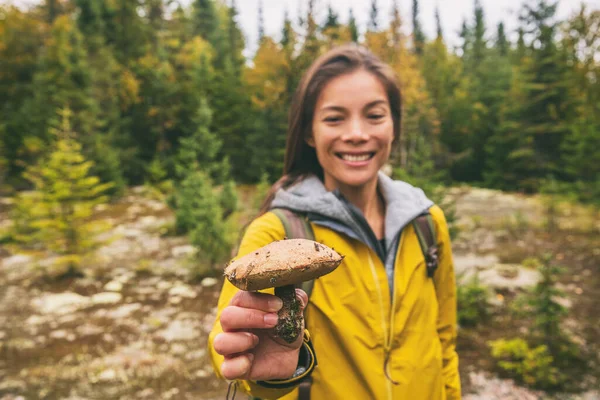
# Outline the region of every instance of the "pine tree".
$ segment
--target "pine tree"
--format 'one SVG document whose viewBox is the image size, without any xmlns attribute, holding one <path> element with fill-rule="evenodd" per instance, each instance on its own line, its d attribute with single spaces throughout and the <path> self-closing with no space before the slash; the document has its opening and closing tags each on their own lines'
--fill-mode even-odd
<svg viewBox="0 0 600 400">
<path fill-rule="evenodd" d="M 510 47 L 507 39 L 505 33 L 504 23 L 500 22 L 497 27 L 496 44 L 495 44 L 498 51 L 501 56 L 507 56 L 509 51 L 509 47 Z"/>
<path fill-rule="evenodd" d="M 198 169 L 204 171 L 208 176 L 217 177 L 221 166 L 217 161 L 217 157 L 222 145 L 219 137 L 210 131 L 212 117 L 212 113 L 208 105 L 207 101 L 203 99 L 195 116 L 193 122 L 196 128 L 192 135 L 187 137 L 181 137 L 179 145 L 179 151 L 177 155 L 175 166 L 176 176 L 182 181 L 190 170 Z"/>
<path fill-rule="evenodd" d="M 443 31 L 441 21 L 439 6 L 436 6 L 435 14 L 437 38 L 443 40 Z"/>
<path fill-rule="evenodd" d="M 218 35 L 219 21 L 218 16 L 214 2 L 214 0 L 194 0 L 193 5 L 193 17 L 192 22 L 194 34 L 201 36 L 215 47 L 218 47 Z"/>
<path fill-rule="evenodd" d="M 473 44 L 470 70 L 475 71 L 477 68 L 483 61 L 486 54 L 486 48 L 487 46 L 485 36 L 486 29 L 485 24 L 484 10 L 479 0 L 475 0 L 474 9 L 474 14 L 475 20 L 473 32 Z"/>
<path fill-rule="evenodd" d="M 379 12 L 377 4 L 377 0 L 371 0 L 371 6 L 368 25 L 368 30 L 372 32 L 377 32 L 379 28 L 378 16 Z"/>
<path fill-rule="evenodd" d="M 422 54 L 425 41 L 425 36 L 420 23 L 419 18 L 419 5 L 418 0 L 413 0 L 412 5 L 412 12 L 413 34 L 414 48 L 416 53 L 420 55 Z"/>
<path fill-rule="evenodd" d="M 258 12 L 258 41 L 259 47 L 265 35 L 264 26 L 263 4 L 263 2 L 262 1 L 263 0 L 259 1 Z"/>
<path fill-rule="evenodd" d="M 348 27 L 350 32 L 351 40 L 356 43 L 358 42 L 359 35 L 358 33 L 358 29 L 355 18 L 353 14 L 353 11 L 351 7 L 349 11 L 349 16 Z"/>
<path fill-rule="evenodd" d="M 51 133 L 57 137 L 54 147 L 48 158 L 33 166 L 28 167 L 24 175 L 34 186 L 34 196 L 29 199 L 34 214 L 30 225 L 34 230 L 29 239 L 43 244 L 46 248 L 59 256 L 55 263 L 62 273 L 77 273 L 81 271 L 86 256 L 100 244 L 94 237 L 106 229 L 106 223 L 90 220 L 95 206 L 105 203 L 108 198 L 104 193 L 111 187 L 111 183 L 102 184 L 98 178 L 89 174 L 93 164 L 82 156 L 80 144 L 74 139 L 70 124 L 71 110 L 65 109 L 61 111 L 62 120 L 58 128 L 51 128 Z"/>
<path fill-rule="evenodd" d="M 329 28 L 338 28 L 339 24 L 338 20 L 339 18 L 337 14 L 334 10 L 330 4 L 328 7 L 328 12 L 326 20 L 324 24 L 323 25 L 323 29 L 324 31 Z"/>
</svg>

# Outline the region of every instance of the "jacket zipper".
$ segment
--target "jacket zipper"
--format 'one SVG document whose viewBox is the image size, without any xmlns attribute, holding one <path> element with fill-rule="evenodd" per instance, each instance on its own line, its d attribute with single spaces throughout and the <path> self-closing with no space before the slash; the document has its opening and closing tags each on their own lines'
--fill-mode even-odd
<svg viewBox="0 0 600 400">
<path fill-rule="evenodd" d="M 393 282 L 389 282 L 392 287 L 392 295 L 390 313 L 390 325 L 387 324 L 383 302 L 381 285 L 380 285 L 369 248 L 367 251 L 370 269 L 375 283 L 380 311 L 384 340 L 383 366 L 388 399 L 393 400 L 393 386 L 394 382 L 387 372 L 387 365 L 391 351 L 394 312 L 396 304 L 395 296 L 396 286 Z M 377 255 L 381 259 L 385 270 L 385 263 L 387 256 L 387 252 L 382 249 L 374 233 L 366 220 L 362 214 L 355 211 L 354 207 L 338 192 L 338 197 L 342 202 L 360 229 L 361 233 L 367 244 L 370 242 Z M 401 242 L 396 250 L 400 249 Z"/>
<path fill-rule="evenodd" d="M 389 354 L 389 348 L 391 343 L 390 339 L 391 335 L 391 331 L 388 330 L 383 302 L 381 286 L 378 279 L 374 264 L 371 255 L 369 248 L 367 252 L 370 270 L 375 283 L 376 289 L 380 312 L 381 322 L 384 339 L 384 357 L 383 361 L 384 371 L 384 376 L 388 375 L 385 370 L 386 366 L 387 368 L 386 362 L 388 358 Z M 392 381 L 386 377 L 385 378 L 387 393 L 387 397 L 391 400 L 393 397 L 392 385 Z"/>
</svg>

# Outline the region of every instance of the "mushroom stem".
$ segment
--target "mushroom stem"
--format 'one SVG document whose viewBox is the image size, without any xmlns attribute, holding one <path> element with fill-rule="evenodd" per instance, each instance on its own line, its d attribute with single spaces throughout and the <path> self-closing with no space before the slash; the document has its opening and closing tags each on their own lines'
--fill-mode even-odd
<svg viewBox="0 0 600 400">
<path fill-rule="evenodd" d="M 288 343 L 292 343 L 296 341 L 301 332 L 303 324 L 303 315 L 300 308 L 300 303 L 296 296 L 295 287 L 294 285 L 285 285 L 287 286 L 275 287 L 275 295 L 281 298 L 283 302 L 283 306 L 278 313 L 279 321 L 277 325 L 273 328 L 276 336 L 281 338 Z"/>
</svg>

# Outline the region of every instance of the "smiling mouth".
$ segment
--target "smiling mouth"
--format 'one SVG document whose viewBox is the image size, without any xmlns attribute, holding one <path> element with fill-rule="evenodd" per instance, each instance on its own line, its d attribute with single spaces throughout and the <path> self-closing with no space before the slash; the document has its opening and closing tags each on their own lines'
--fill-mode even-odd
<svg viewBox="0 0 600 400">
<path fill-rule="evenodd" d="M 345 161 L 352 162 L 360 162 L 369 160 L 374 157 L 375 153 L 376 152 L 370 152 L 368 153 L 355 154 L 343 153 L 336 153 L 336 156 L 341 159 Z"/>
</svg>

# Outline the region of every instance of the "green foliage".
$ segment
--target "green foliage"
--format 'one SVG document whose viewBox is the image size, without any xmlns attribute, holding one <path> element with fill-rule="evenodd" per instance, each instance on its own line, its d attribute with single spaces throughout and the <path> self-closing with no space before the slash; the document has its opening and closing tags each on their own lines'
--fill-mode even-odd
<svg viewBox="0 0 600 400">
<path fill-rule="evenodd" d="M 205 173 L 199 170 L 191 170 L 176 189 L 172 202 L 175 208 L 176 226 L 178 233 L 189 233 L 191 242 L 197 249 L 198 262 L 203 265 L 195 265 L 200 269 L 207 266 L 211 267 L 228 257 L 231 245 L 228 241 L 223 209 L 214 191 L 210 177 Z"/>
<path fill-rule="evenodd" d="M 253 197 L 253 207 L 255 210 L 259 210 L 264 202 L 270 188 L 272 184 L 270 181 L 269 175 L 267 173 L 263 173 L 259 182 L 256 188 L 255 193 Z"/>
<path fill-rule="evenodd" d="M 511 377 L 530 386 L 543 389 L 553 389 L 559 386 L 564 381 L 565 377 L 553 364 L 554 360 L 547 347 L 543 345 L 531 348 L 524 339 L 519 338 L 510 340 L 502 339 L 490 342 L 492 355 L 496 360 L 497 366 Z"/>
<path fill-rule="evenodd" d="M 457 285 L 457 299 L 458 321 L 461 326 L 466 327 L 471 327 L 487 320 L 490 315 L 490 307 L 489 300 L 490 292 L 487 286 L 480 283 L 477 274 L 470 281 Z"/>
<path fill-rule="evenodd" d="M 449 227 L 450 237 L 455 238 L 458 234 L 458 227 L 456 223 L 457 218 L 456 211 L 456 203 L 451 197 L 447 188 L 443 185 L 441 180 L 444 175 L 443 171 L 436 171 L 431 160 L 423 160 L 422 168 L 414 167 L 415 171 L 420 171 L 416 177 L 408 173 L 405 169 L 397 168 L 393 169 L 393 178 L 402 180 L 412 185 L 422 189 L 429 198 L 443 210 Z"/>
<path fill-rule="evenodd" d="M 281 173 L 290 100 L 306 68 L 330 45 L 352 41 L 368 46 L 394 69 L 400 78 L 404 98 L 403 135 L 393 161 L 404 168 L 410 177 L 471 182 L 505 190 L 543 191 L 543 180 L 551 173 L 559 186 L 583 201 L 597 203 L 600 198 L 598 146 L 600 128 L 598 51 L 600 12 L 583 6 L 566 21 L 557 21 L 554 4 L 543 0 L 522 9 L 514 45 L 500 23 L 492 34 L 486 25 L 484 8 L 479 0 L 461 30 L 462 47 L 455 52 L 444 44 L 440 14 L 436 11 L 437 37 L 429 42 L 422 32 L 418 0 L 412 2 L 412 32 L 407 34 L 395 0 L 389 28 L 381 28 L 382 4 L 371 0 L 368 33 L 362 37 L 351 9 L 345 22 L 331 8 L 325 20 L 319 20 L 317 1 L 310 0 L 297 25 L 285 17 L 280 43 L 262 32 L 259 50 L 251 61 L 244 58 L 245 42 L 235 1 L 197 0 L 181 5 L 155 0 L 76 0 L 69 2 L 51 1 L 29 9 L 0 5 L 0 159 L 3 183 L 13 190 L 28 187 L 21 177 L 23 170 L 46 156 L 55 139 L 47 133 L 59 109 L 66 106 L 73 110 L 72 124 L 85 157 L 95 162 L 91 173 L 105 182 L 114 182 L 110 195 L 118 196 L 126 185 L 154 181 L 152 163 L 161 160 L 165 181 L 184 179 L 179 170 L 187 149 L 197 146 L 192 152 L 217 186 L 233 177 L 239 182 L 257 182 L 264 171 L 274 179 Z M 209 125 L 202 121 L 205 104 L 213 114 Z M 430 176 L 431 171 L 447 171 L 446 177 Z"/>
<path fill-rule="evenodd" d="M 527 301 L 534 323 L 534 334 L 551 347 L 553 343 L 557 343 L 561 339 L 565 337 L 561 327 L 562 318 L 566 315 L 566 309 L 557 300 L 558 298 L 565 297 L 565 292 L 556 286 L 558 277 L 562 269 L 552 263 L 552 257 L 549 253 L 543 256 L 541 265 L 538 269 L 542 276 L 542 278 L 529 295 Z"/>
<path fill-rule="evenodd" d="M 101 183 L 99 179 L 89 173 L 94 163 L 85 160 L 81 152 L 81 147 L 73 137 L 70 125 L 70 110 L 66 109 L 61 112 L 62 120 L 60 127 L 52 129 L 52 134 L 57 135 L 57 140 L 49 156 L 37 165 L 28 167 L 23 176 L 35 185 L 33 193 L 19 195 L 16 200 L 17 206 L 13 215 L 15 222 L 14 238 L 27 243 L 36 243 L 59 255 L 54 265 L 63 273 L 81 272 L 84 258 L 101 244 L 95 237 L 107 229 L 106 223 L 92 220 L 94 207 L 108 201 L 105 192 L 113 185 L 109 183 Z"/>
<path fill-rule="evenodd" d="M 220 194 L 220 204 L 223 210 L 223 217 L 224 219 L 233 213 L 238 210 L 238 196 L 236 188 L 235 182 L 229 179 L 224 185 Z"/>
</svg>

